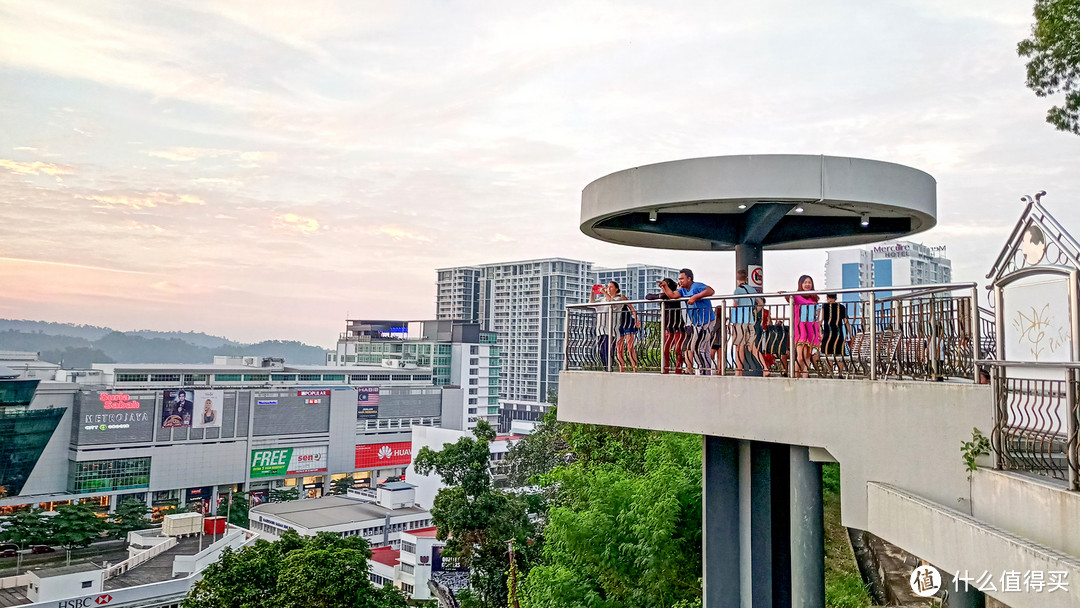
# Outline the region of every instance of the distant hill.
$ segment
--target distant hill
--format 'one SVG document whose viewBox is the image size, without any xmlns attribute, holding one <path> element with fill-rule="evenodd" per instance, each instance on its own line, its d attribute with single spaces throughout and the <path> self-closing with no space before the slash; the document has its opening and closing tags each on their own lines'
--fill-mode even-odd
<svg viewBox="0 0 1080 608">
<path fill-rule="evenodd" d="M 314 365 L 325 363 L 325 349 L 295 341 L 270 340 L 252 344 L 243 344 L 221 337 L 195 332 L 164 332 L 149 330 L 118 332 L 109 328 L 83 325 L 0 319 L 0 350 L 31 351 L 40 352 L 43 360 L 62 364 L 66 368 L 85 368 L 94 363 L 212 363 L 215 355 L 243 355 L 284 357 L 287 364 Z"/>
</svg>

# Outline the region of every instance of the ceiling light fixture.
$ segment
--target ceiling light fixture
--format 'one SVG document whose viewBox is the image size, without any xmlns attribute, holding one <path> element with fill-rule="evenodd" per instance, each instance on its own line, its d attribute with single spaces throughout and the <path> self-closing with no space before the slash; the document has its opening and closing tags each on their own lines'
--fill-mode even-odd
<svg viewBox="0 0 1080 608">
<path fill-rule="evenodd" d="M 656 222 L 657 220 L 657 211 L 652 209 L 649 213 L 649 218 L 648 218 L 650 222 Z"/>
<path fill-rule="evenodd" d="M 870 217 L 869 213 L 863 213 L 861 216 L 861 226 L 864 227 L 868 227 L 870 221 Z"/>
<path fill-rule="evenodd" d="M 747 205 L 745 204 L 739 204 L 738 207 L 740 209 L 746 209 Z"/>
<path fill-rule="evenodd" d="M 804 211 L 804 207 L 803 209 L 802 205 L 799 205 L 793 210 L 797 213 L 803 213 Z"/>
</svg>

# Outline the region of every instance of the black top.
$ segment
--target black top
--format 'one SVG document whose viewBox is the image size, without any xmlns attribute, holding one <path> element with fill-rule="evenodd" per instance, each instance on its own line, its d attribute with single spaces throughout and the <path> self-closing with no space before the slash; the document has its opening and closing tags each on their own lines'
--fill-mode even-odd
<svg viewBox="0 0 1080 608">
<path fill-rule="evenodd" d="M 665 325 L 665 331 L 673 332 L 682 331 L 685 327 L 685 320 L 682 314 L 682 307 L 681 302 L 675 301 L 671 301 L 664 293 L 657 293 L 655 294 L 647 294 L 645 299 L 652 300 L 666 300 L 660 304 L 663 310 Z"/>
</svg>

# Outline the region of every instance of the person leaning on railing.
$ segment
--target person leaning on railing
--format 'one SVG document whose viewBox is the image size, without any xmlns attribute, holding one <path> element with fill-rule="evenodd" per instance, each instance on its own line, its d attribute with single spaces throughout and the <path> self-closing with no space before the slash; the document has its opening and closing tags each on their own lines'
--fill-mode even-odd
<svg viewBox="0 0 1080 608">
<path fill-rule="evenodd" d="M 684 362 L 685 319 L 680 302 L 663 292 L 646 294 L 646 300 L 664 300 L 661 304 L 664 328 L 662 354 L 661 373 L 665 374 L 669 373 L 673 352 L 675 360 L 675 374 L 682 374 Z M 662 289 L 666 286 L 666 292 L 676 294 L 678 287 L 674 279 L 666 278 L 657 283 Z"/>
<path fill-rule="evenodd" d="M 693 273 L 688 267 L 680 270 L 678 281 L 679 287 L 678 292 L 672 291 L 666 284 L 660 285 L 666 295 L 671 299 L 688 298 L 685 302 L 687 317 L 685 352 L 688 373 L 693 373 L 695 362 L 703 372 L 712 368 L 708 351 L 711 341 L 711 329 L 715 316 L 710 302 L 705 299 L 715 294 L 711 287 L 703 283 L 695 282 Z"/>
</svg>

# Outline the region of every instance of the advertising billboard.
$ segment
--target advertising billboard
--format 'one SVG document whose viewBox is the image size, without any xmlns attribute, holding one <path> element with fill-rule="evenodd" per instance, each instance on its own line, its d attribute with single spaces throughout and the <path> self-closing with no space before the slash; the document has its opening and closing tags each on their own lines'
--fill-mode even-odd
<svg viewBox="0 0 1080 608">
<path fill-rule="evenodd" d="M 313 447 L 279 448 L 256 450 L 251 453 L 250 472 L 251 479 L 259 478 L 322 472 L 327 471 L 327 446 L 317 446 Z"/>
<path fill-rule="evenodd" d="M 161 418 L 161 428 L 182 428 L 191 426 L 194 408 L 192 398 L 194 391 L 186 389 L 173 389 L 163 391 L 163 402 Z"/>
<path fill-rule="evenodd" d="M 192 390 L 195 409 L 191 426 L 195 428 L 220 428 L 223 408 L 223 391 L 219 390 Z"/>
<path fill-rule="evenodd" d="M 77 445 L 120 443 L 152 440 L 154 424 L 155 395 L 134 395 L 117 391 L 109 392 L 93 391 L 81 394 L 78 399 L 78 423 L 72 425 Z"/>
<path fill-rule="evenodd" d="M 411 442 L 393 442 L 387 443 L 357 445 L 355 449 L 355 468 L 391 467 L 404 466 L 411 464 Z"/>
<path fill-rule="evenodd" d="M 379 407 L 380 387 L 358 387 L 357 412 L 357 419 L 378 419 Z"/>
</svg>

